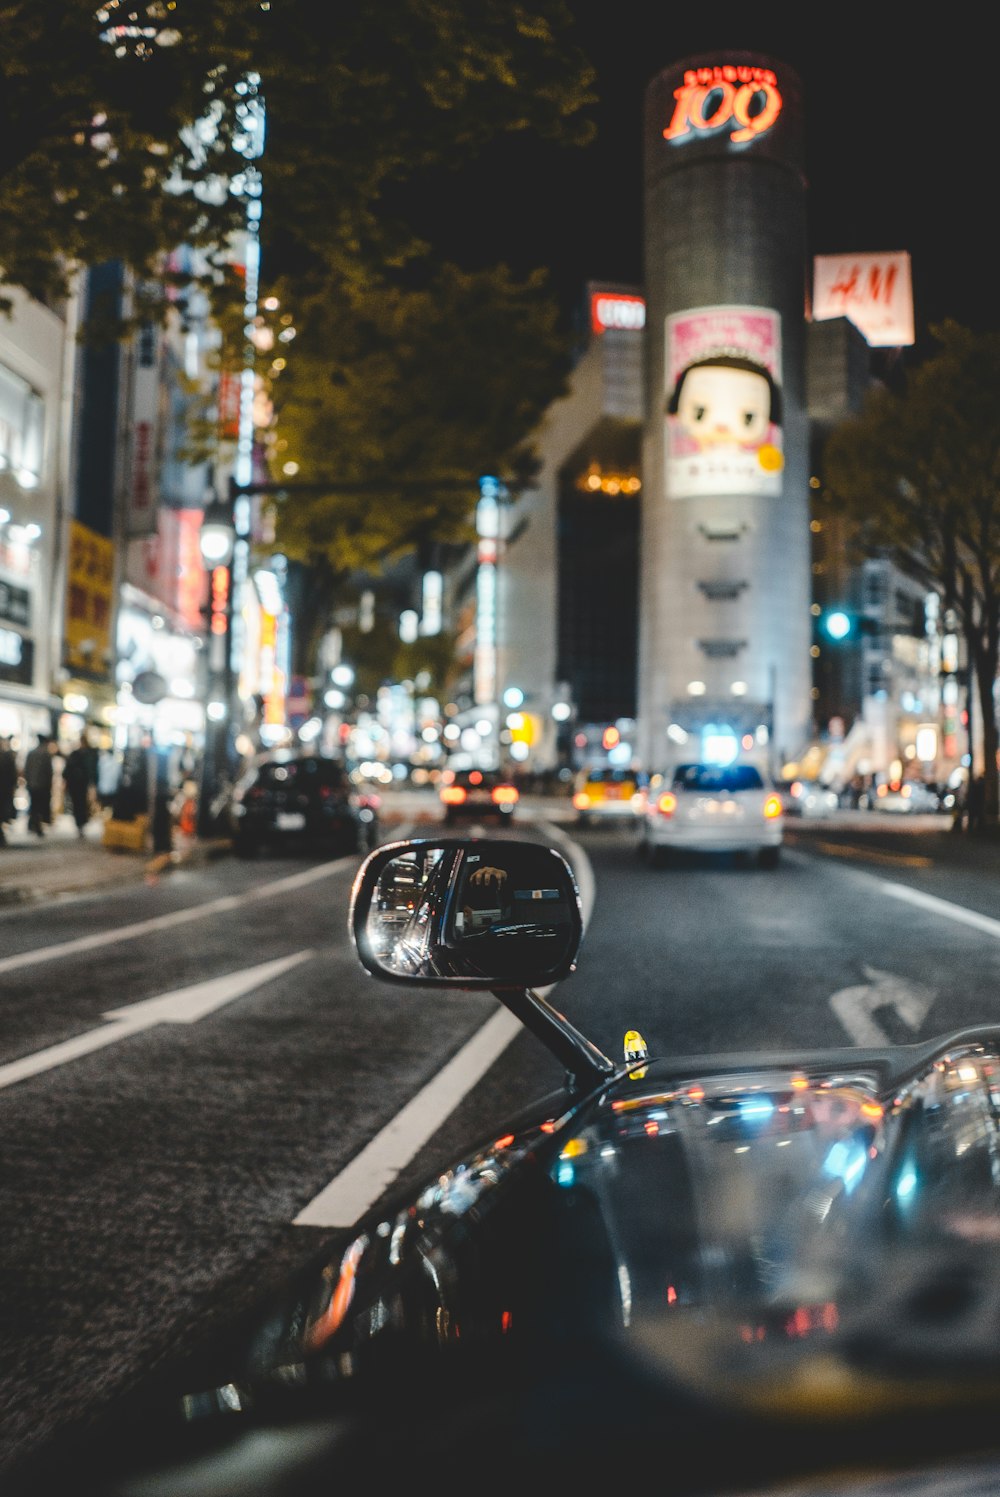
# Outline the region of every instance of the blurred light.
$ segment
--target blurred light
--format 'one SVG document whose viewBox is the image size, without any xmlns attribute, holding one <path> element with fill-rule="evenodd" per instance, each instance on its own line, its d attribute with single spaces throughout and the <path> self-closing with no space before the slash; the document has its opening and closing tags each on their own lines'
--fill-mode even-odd
<svg viewBox="0 0 1000 1497">
<path fill-rule="evenodd" d="M 551 715 L 554 720 L 558 722 L 568 721 L 572 714 L 572 709 L 569 703 L 562 701 L 555 702 L 551 709 Z"/>
<path fill-rule="evenodd" d="M 908 1200 L 914 1193 L 917 1187 L 918 1181 L 916 1173 L 911 1165 L 907 1165 L 901 1172 L 896 1185 L 896 1198 L 901 1201 Z"/>
<path fill-rule="evenodd" d="M 216 722 L 220 722 L 224 720 L 226 716 L 226 707 L 224 702 L 217 700 L 212 700 L 207 703 L 206 710 L 206 714 L 210 721 Z"/>
<path fill-rule="evenodd" d="M 89 699 L 84 695 L 76 693 L 67 693 L 63 700 L 63 704 L 66 711 L 77 714 L 83 714 L 89 705 Z"/>
<path fill-rule="evenodd" d="M 299 464 L 295 461 L 291 460 L 284 463 L 282 467 L 282 473 L 287 476 L 295 476 L 299 471 Z"/>
<path fill-rule="evenodd" d="M 513 730 L 523 729 L 525 722 L 524 714 L 517 712 L 510 712 L 506 718 L 506 726 Z"/>
<path fill-rule="evenodd" d="M 352 667 L 344 662 L 335 666 L 330 673 L 332 682 L 339 687 L 347 687 L 351 685 L 355 678 L 355 673 Z"/>
<path fill-rule="evenodd" d="M 833 639 L 844 639 L 851 631 L 851 621 L 848 615 L 842 611 L 838 610 L 827 614 L 824 626 L 827 633 Z"/>
<path fill-rule="evenodd" d="M 718 728 L 710 725 L 704 729 L 702 736 L 702 758 L 706 764 L 724 766 L 733 762 L 738 755 L 738 740 L 731 730 Z"/>
<path fill-rule="evenodd" d="M 528 744 L 522 741 L 516 741 L 510 745 L 510 755 L 512 759 L 518 762 L 522 762 L 528 759 L 530 752 L 530 748 Z"/>
<path fill-rule="evenodd" d="M 688 683 L 687 690 L 688 694 L 694 696 L 699 696 L 704 695 L 706 691 L 706 687 L 704 682 L 699 680 L 694 680 Z"/>
<path fill-rule="evenodd" d="M 741 737 L 741 746 L 746 752 L 752 749 L 754 745 L 754 739 L 752 734 L 746 733 Z"/>
<path fill-rule="evenodd" d="M 757 1097 L 749 1097 L 741 1099 L 739 1106 L 740 1115 L 743 1120 L 749 1122 L 764 1122 L 771 1118 L 775 1110 L 773 1101 L 767 1097 L 761 1096 Z"/>
<path fill-rule="evenodd" d="M 667 735 L 670 740 L 678 744 L 682 744 L 688 741 L 688 734 L 678 723 L 670 723 L 667 729 Z"/>
<path fill-rule="evenodd" d="M 476 732 L 483 738 L 487 737 L 492 731 L 492 723 L 486 719 L 481 719 L 476 722 L 475 727 Z"/>
<path fill-rule="evenodd" d="M 602 737 L 602 746 L 606 749 L 611 749 L 620 742 L 620 734 L 618 729 L 614 726 L 610 726 L 604 730 Z"/>
<path fill-rule="evenodd" d="M 415 610 L 404 610 L 399 616 L 399 637 L 402 642 L 408 644 L 413 643 L 418 639 L 419 621 L 418 616 Z"/>
<path fill-rule="evenodd" d="M 445 739 L 451 742 L 458 740 L 461 736 L 461 729 L 455 724 L 450 723 L 443 729 L 443 735 Z"/>
<path fill-rule="evenodd" d="M 186 699 L 192 698 L 195 693 L 194 683 L 190 680 L 181 678 L 173 680 L 169 684 L 169 694 L 175 697 Z"/>
<path fill-rule="evenodd" d="M 767 796 L 763 809 L 763 815 L 765 819 L 774 819 L 782 815 L 782 804 L 780 798 L 776 795 Z"/>
<path fill-rule="evenodd" d="M 731 683 L 730 692 L 735 696 L 742 696 L 746 695 L 748 689 L 747 682 L 738 680 Z"/>
<path fill-rule="evenodd" d="M 318 737 L 322 730 L 322 720 L 318 718 L 314 717 L 309 719 L 302 725 L 298 731 L 299 738 L 304 744 L 312 741 Z"/>
<path fill-rule="evenodd" d="M 929 724 L 918 727 L 915 740 L 916 756 L 923 762 L 931 762 L 936 758 L 937 750 L 937 727 Z"/>
<path fill-rule="evenodd" d="M 503 694 L 503 702 L 506 707 L 510 709 L 516 709 L 522 705 L 524 701 L 524 693 L 519 687 L 508 687 Z"/>
<path fill-rule="evenodd" d="M 326 706 L 332 710 L 337 710 L 345 706 L 346 698 L 343 692 L 335 688 L 331 688 L 324 693 L 323 701 Z"/>
</svg>

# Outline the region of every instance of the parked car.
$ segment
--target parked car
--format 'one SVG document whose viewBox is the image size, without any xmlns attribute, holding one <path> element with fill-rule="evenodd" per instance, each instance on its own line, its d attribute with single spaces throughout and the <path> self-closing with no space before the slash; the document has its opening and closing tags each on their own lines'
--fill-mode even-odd
<svg viewBox="0 0 1000 1497">
<path fill-rule="evenodd" d="M 936 813 L 943 809 L 940 793 L 918 780 L 885 780 L 864 792 L 859 801 L 860 808 L 902 814 Z"/>
<path fill-rule="evenodd" d="M 318 754 L 291 750 L 278 750 L 259 759 L 237 784 L 228 809 L 235 851 L 242 856 L 252 856 L 267 846 L 321 847 L 341 854 L 369 850 L 377 842 L 379 802 L 377 795 L 354 785 L 341 761 Z"/>
<path fill-rule="evenodd" d="M 1000 1025 L 963 1030 L 913 1045 L 718 1056 L 651 1056 L 641 1034 L 647 997 L 640 988 L 618 1058 L 605 1054 L 539 991 L 575 969 L 583 933 L 577 884 L 563 856 L 539 842 L 446 838 L 389 844 L 368 856 L 355 882 L 349 919 L 361 964 L 378 979 L 409 988 L 409 1003 L 434 1007 L 493 994 L 559 1062 L 565 1083 L 496 1124 L 456 1158 L 429 1161 L 425 1185 L 387 1196 L 351 1227 L 319 1244 L 313 1263 L 282 1286 L 261 1269 L 267 1290 L 236 1325 L 217 1327 L 205 1306 L 207 1344 L 141 1386 L 88 1428 L 60 1437 L 9 1481 L 4 1497 L 79 1491 L 91 1496 L 312 1497 L 322 1491 L 622 1491 L 659 1459 L 658 1486 L 673 1496 L 932 1497 L 1000 1491 L 997 1445 L 1000 1179 L 996 1167 Z M 510 907 L 472 930 L 456 918 L 475 879 Z M 400 940 L 399 905 L 420 925 L 421 940 Z"/>
<path fill-rule="evenodd" d="M 777 866 L 783 841 L 784 812 L 781 797 L 773 787 L 768 789 L 758 769 L 750 764 L 719 765 L 684 762 L 668 773 L 654 773 L 643 792 L 639 816 L 638 852 L 652 865 L 661 864 L 672 852 L 683 851 L 753 854 L 764 868 Z"/>
<path fill-rule="evenodd" d="M 578 771 L 575 780 L 573 805 L 577 812 L 577 824 L 585 825 L 635 820 L 635 799 L 639 786 L 639 779 L 636 770 L 606 766 L 592 766 Z"/>
<path fill-rule="evenodd" d="M 789 816 L 807 818 L 830 816 L 840 808 L 840 800 L 836 791 L 815 781 L 796 779 L 776 782 L 775 789 L 781 798 L 784 815 Z"/>
<path fill-rule="evenodd" d="M 477 769 L 461 771 L 444 771 L 439 790 L 439 797 L 443 810 L 443 821 L 449 825 L 469 821 L 503 822 L 512 820 L 519 797 L 519 792 L 516 786 L 497 772 Z"/>
</svg>

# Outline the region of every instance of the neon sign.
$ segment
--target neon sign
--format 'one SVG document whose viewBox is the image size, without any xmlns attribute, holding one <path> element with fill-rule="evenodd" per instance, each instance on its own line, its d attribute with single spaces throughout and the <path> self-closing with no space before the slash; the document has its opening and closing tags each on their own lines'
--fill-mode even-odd
<svg viewBox="0 0 1000 1497">
<path fill-rule="evenodd" d="M 638 296 L 600 291 L 591 294 L 591 326 L 594 334 L 600 334 L 609 328 L 639 330 L 645 325 L 645 300 Z"/>
<path fill-rule="evenodd" d="M 768 69 L 742 65 L 722 65 L 685 71 L 683 85 L 674 91 L 675 107 L 670 123 L 662 132 L 665 139 L 675 141 L 691 134 L 710 134 L 728 127 L 731 143 L 741 144 L 760 136 L 771 128 L 780 115 L 783 103 L 774 72 Z"/>
</svg>

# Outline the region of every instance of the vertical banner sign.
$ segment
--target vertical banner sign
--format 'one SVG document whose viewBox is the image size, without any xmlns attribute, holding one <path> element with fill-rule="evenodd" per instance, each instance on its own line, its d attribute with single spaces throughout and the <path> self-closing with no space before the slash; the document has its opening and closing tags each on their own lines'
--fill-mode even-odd
<svg viewBox="0 0 1000 1497">
<path fill-rule="evenodd" d="M 717 306 L 691 310 L 666 317 L 665 399 L 667 496 L 671 499 L 736 495 L 780 495 L 784 462 L 782 432 L 780 316 L 772 310 L 743 306 Z"/>
<path fill-rule="evenodd" d="M 125 502 L 125 527 L 128 538 L 146 536 L 156 532 L 158 424 L 160 389 L 159 365 L 160 333 L 155 325 L 149 323 L 141 325 L 136 340 L 132 387 L 132 408 Z"/>
<path fill-rule="evenodd" d="M 108 678 L 110 674 L 115 550 L 113 542 L 74 520 L 70 522 L 64 638 L 63 663 L 68 670 L 96 679 Z"/>
</svg>

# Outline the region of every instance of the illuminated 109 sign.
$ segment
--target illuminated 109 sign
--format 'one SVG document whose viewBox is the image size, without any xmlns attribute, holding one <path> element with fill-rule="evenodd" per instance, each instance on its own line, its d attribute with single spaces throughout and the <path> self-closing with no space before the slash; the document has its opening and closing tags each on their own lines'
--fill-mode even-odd
<svg viewBox="0 0 1000 1497">
<path fill-rule="evenodd" d="M 663 131 L 664 138 L 671 142 L 694 135 L 704 135 L 728 128 L 731 141 L 739 145 L 764 134 L 776 121 L 782 109 L 782 100 L 774 73 L 768 69 L 750 66 L 722 65 L 686 70 L 682 87 L 674 90 L 675 108 L 669 124 Z"/>
</svg>

